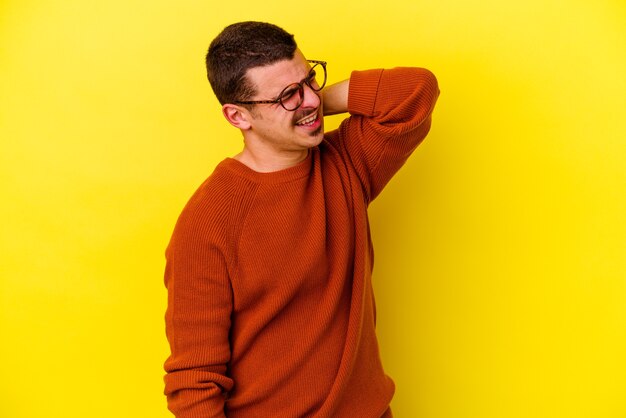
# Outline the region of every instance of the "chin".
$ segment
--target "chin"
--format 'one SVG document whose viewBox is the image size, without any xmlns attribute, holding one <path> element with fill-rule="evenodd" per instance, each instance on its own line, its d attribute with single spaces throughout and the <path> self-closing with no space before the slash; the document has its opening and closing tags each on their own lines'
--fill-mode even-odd
<svg viewBox="0 0 626 418">
<path fill-rule="evenodd" d="M 316 146 L 320 144 L 323 140 L 324 138 L 324 133 L 323 126 L 320 126 L 320 128 L 314 132 L 311 133 L 310 137 L 314 145 L 311 146 Z"/>
</svg>

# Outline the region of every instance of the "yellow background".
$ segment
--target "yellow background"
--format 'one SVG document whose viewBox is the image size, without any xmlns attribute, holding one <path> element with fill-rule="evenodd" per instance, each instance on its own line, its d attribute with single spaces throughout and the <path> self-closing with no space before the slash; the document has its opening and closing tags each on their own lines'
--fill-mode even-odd
<svg viewBox="0 0 626 418">
<path fill-rule="evenodd" d="M 0 418 L 167 417 L 162 381 L 162 364 L 168 352 L 163 323 L 166 293 L 163 284 L 164 250 L 178 213 L 192 192 L 222 158 L 236 153 L 241 145 L 240 135 L 224 121 L 204 75 L 203 56 L 210 40 L 228 23 L 249 19 L 274 21 L 294 34 L 307 57 L 327 60 L 331 82 L 348 77 L 350 70 L 401 65 L 425 66 L 437 73 L 442 91 L 431 134 L 370 210 L 376 252 L 375 285 L 378 297 L 379 333 L 384 364 L 398 386 L 393 405 L 397 417 L 462 418 L 566 417 L 571 418 L 625 418 L 626 406 L 626 4 L 621 0 L 529 0 L 516 2 L 468 0 L 369 2 L 361 0 L 304 2 L 248 1 L 240 2 L 116 0 L 94 2 L 79 0 L 3 0 L 0 5 L 0 169 L 2 234 L 0 244 Z"/>
</svg>

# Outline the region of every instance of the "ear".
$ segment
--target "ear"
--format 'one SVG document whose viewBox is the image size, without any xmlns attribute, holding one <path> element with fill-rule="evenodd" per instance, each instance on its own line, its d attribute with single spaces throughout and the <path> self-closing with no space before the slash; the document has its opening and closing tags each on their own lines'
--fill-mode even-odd
<svg viewBox="0 0 626 418">
<path fill-rule="evenodd" d="M 222 112 L 227 121 L 232 125 L 237 128 L 244 130 L 250 129 L 250 122 L 251 116 L 250 112 L 246 109 L 242 107 L 232 104 L 224 104 L 222 107 Z"/>
</svg>

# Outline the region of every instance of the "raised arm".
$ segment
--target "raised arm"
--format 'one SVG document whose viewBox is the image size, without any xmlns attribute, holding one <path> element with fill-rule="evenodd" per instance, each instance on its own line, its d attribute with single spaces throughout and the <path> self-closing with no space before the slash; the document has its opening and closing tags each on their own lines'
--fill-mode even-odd
<svg viewBox="0 0 626 418">
<path fill-rule="evenodd" d="M 417 146 L 425 137 L 430 130 L 431 115 L 439 93 L 438 83 L 434 75 L 428 70 L 422 68 L 398 67 L 391 69 L 375 69 L 363 71 L 353 71 L 348 86 L 348 110 L 351 116 L 342 122 L 338 130 L 328 133 L 327 139 L 346 155 L 346 159 L 355 169 L 362 183 L 368 201 L 372 201 L 380 192 Z M 330 86 L 324 96 L 328 95 L 328 102 L 323 105 L 330 111 L 343 110 L 344 89 L 346 85 L 338 84 L 342 87 Z"/>
</svg>

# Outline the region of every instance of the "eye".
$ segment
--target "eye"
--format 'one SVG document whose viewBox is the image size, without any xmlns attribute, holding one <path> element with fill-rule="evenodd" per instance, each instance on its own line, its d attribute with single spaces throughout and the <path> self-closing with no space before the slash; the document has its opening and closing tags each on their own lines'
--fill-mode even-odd
<svg viewBox="0 0 626 418">
<path fill-rule="evenodd" d="M 288 86 L 282 93 L 280 96 L 280 101 L 284 101 L 288 100 L 298 93 L 300 87 L 296 84 Z"/>
</svg>

